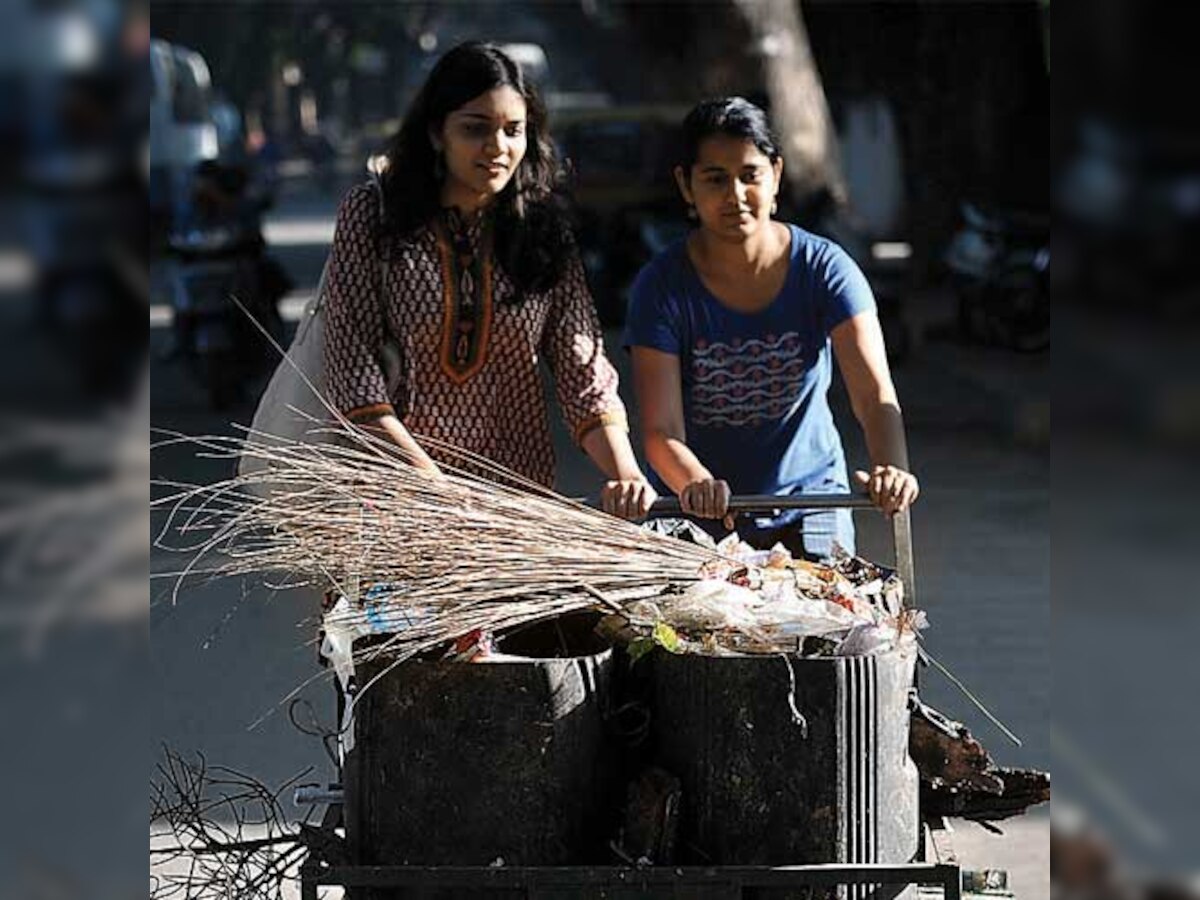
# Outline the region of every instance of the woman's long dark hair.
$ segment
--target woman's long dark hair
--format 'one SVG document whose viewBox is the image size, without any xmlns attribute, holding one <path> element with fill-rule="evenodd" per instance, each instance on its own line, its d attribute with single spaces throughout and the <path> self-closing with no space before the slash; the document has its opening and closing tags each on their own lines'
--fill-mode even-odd
<svg viewBox="0 0 1200 900">
<path fill-rule="evenodd" d="M 528 293 L 541 293 L 555 286 L 563 277 L 572 241 L 566 204 L 561 189 L 563 178 L 557 155 L 546 131 L 546 110 L 533 86 L 526 82 L 520 66 L 493 44 L 471 41 L 451 49 L 437 63 L 412 104 L 398 132 L 386 151 L 388 165 L 382 181 L 387 216 L 382 230 L 405 238 L 440 213 L 441 183 L 435 172 L 435 153 L 429 134 L 439 130 L 450 113 L 487 91 L 504 86 L 512 87 L 526 102 L 527 151 L 518 168 L 495 202 L 495 235 L 497 259 L 517 288 L 514 303 Z"/>
</svg>

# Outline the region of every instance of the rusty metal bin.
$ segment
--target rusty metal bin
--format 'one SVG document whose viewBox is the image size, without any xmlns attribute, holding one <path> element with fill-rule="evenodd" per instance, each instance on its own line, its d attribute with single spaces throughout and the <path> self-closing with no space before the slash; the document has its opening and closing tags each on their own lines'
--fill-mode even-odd
<svg viewBox="0 0 1200 900">
<path fill-rule="evenodd" d="M 682 780 L 682 795 L 678 842 L 680 862 L 707 865 L 906 864 L 917 858 L 920 843 L 919 774 L 908 753 L 909 694 L 915 683 L 916 649 L 912 648 L 864 657 L 823 657 L 785 660 L 782 656 L 701 657 L 655 654 L 653 678 L 653 724 L 659 763 Z M 871 508 L 870 499 L 857 495 L 734 498 L 729 507 L 758 513 L 775 507 L 804 509 Z M 915 606 L 916 594 L 909 512 L 891 517 L 896 570 L 904 585 L 906 605 Z M 675 513 L 678 501 L 658 501 L 655 508 Z M 792 704 L 805 720 L 805 729 L 793 723 Z"/>
<path fill-rule="evenodd" d="M 657 654 L 653 661 L 654 731 L 659 763 L 681 779 L 682 793 L 678 840 L 679 861 L 686 865 L 776 865 L 830 863 L 908 863 L 917 856 L 919 844 L 919 775 L 908 753 L 909 716 L 908 699 L 914 676 L 915 649 L 865 657 L 788 659 L 778 656 L 703 657 Z M 799 725 L 791 713 L 792 702 L 804 721 Z"/>
<path fill-rule="evenodd" d="M 589 634 L 594 620 L 559 623 L 591 641 L 590 652 L 570 658 L 478 663 L 410 661 L 392 667 L 356 700 L 354 710 L 355 744 L 344 763 L 346 837 L 351 859 L 358 865 L 561 865 L 602 862 L 622 795 L 615 782 L 617 757 L 603 725 L 613 664 L 612 652 Z M 358 667 L 359 682 L 364 684 L 391 665 L 385 658 Z M 520 640 L 503 647 L 507 653 L 522 653 Z"/>
</svg>

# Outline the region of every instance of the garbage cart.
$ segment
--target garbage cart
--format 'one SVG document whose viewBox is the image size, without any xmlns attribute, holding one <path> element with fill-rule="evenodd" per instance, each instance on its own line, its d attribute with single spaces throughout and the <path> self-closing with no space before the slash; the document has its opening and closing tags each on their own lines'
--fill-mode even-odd
<svg viewBox="0 0 1200 900">
<path fill-rule="evenodd" d="M 474 666 L 433 660 L 371 663 L 372 688 L 355 705 L 353 750 L 344 759 L 343 786 L 321 796 L 328 803 L 321 826 L 307 830 L 311 851 L 300 873 L 303 900 L 317 900 L 319 886 L 340 885 L 354 898 L 527 898 L 531 900 L 669 898 L 885 898 L 914 895 L 922 884 L 953 900 L 961 895 L 962 875 L 939 823 L 921 822 L 918 777 L 908 753 L 908 703 L 915 675 L 915 651 L 898 650 L 864 657 L 795 658 L 782 655 L 719 657 L 656 655 L 651 661 L 650 727 L 656 762 L 678 779 L 676 859 L 671 865 L 616 864 L 610 841 L 625 805 L 628 773 L 607 723 L 614 709 L 615 651 L 595 641 L 586 615 L 553 625 L 578 653 L 564 658 L 538 657 Z M 864 496 L 829 495 L 798 498 L 735 497 L 733 511 L 871 506 Z M 910 605 L 916 597 L 909 518 L 905 512 L 892 518 L 896 563 Z M 678 512 L 677 502 L 659 501 L 655 513 Z"/>
</svg>

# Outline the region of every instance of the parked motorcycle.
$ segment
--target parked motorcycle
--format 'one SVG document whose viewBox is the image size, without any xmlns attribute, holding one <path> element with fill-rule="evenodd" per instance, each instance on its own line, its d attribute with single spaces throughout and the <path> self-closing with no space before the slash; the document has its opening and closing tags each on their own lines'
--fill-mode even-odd
<svg viewBox="0 0 1200 900">
<path fill-rule="evenodd" d="M 164 263 L 173 313 L 173 356 L 187 362 L 207 391 L 212 407 L 225 408 L 240 399 L 245 383 L 275 363 L 277 354 L 267 336 L 281 343 L 284 328 L 277 303 L 293 284 L 281 267 L 267 255 L 261 229 L 261 215 L 266 201 L 247 192 L 248 178 L 238 169 L 207 162 L 199 166 L 189 208 L 177 217 L 179 224 L 169 235 Z"/>
<path fill-rule="evenodd" d="M 961 206 L 963 223 L 951 240 L 943 258 L 958 298 L 960 333 L 964 339 L 1025 352 L 1045 350 L 1050 344 L 1049 247 L 1050 221 L 1048 216 L 1026 212 L 985 210 L 970 203 Z"/>
</svg>

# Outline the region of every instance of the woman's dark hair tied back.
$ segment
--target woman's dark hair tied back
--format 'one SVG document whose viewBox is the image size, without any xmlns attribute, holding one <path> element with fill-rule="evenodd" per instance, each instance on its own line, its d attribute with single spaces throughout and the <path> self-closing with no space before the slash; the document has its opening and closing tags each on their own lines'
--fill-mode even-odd
<svg viewBox="0 0 1200 900">
<path fill-rule="evenodd" d="M 557 154 L 546 132 L 546 110 L 534 86 L 526 80 L 520 66 L 496 45 L 477 40 L 458 45 L 441 57 L 415 97 L 397 133 L 386 150 L 388 165 L 382 180 L 387 217 L 383 227 L 384 234 L 405 238 L 440 214 L 443 171 L 439 172 L 438 158 L 429 136 L 441 128 L 450 113 L 490 90 L 507 86 L 519 93 L 526 104 L 526 155 L 495 202 L 497 259 L 517 287 L 517 302 L 524 294 L 545 292 L 556 285 L 564 275 L 571 237 L 565 202 L 560 195 L 562 176 Z"/>
<path fill-rule="evenodd" d="M 779 141 L 774 133 L 764 110 L 742 97 L 724 97 L 705 100 L 698 104 L 687 114 L 682 125 L 680 165 L 686 174 L 696 162 L 700 144 L 709 137 L 724 135 L 750 141 L 773 162 L 782 157 Z"/>
</svg>

